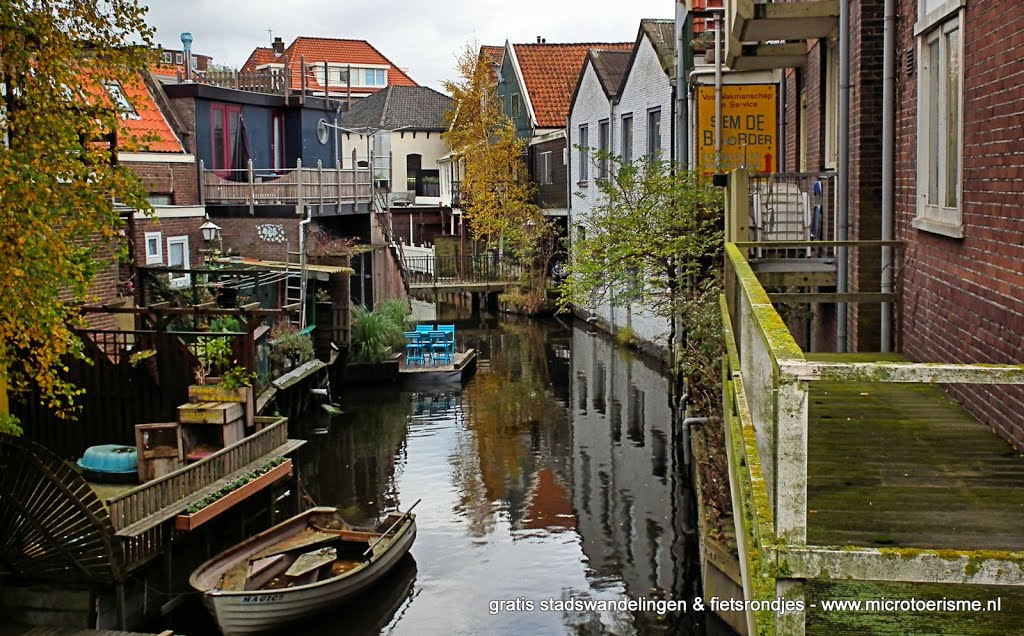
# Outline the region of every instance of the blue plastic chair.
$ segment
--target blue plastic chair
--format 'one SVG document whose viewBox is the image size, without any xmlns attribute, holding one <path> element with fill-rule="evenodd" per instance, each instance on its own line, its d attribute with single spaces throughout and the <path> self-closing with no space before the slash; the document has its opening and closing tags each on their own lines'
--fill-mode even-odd
<svg viewBox="0 0 1024 636">
<path fill-rule="evenodd" d="M 450 364 L 451 360 L 451 355 L 449 351 L 447 334 L 442 331 L 432 331 L 429 333 L 430 341 L 430 353 L 432 365 L 443 364 Z"/>
<path fill-rule="evenodd" d="M 416 332 L 407 332 L 403 334 L 406 340 L 405 349 L 406 358 L 405 356 L 406 366 L 410 366 L 414 363 L 424 365 L 424 353 L 425 347 L 420 337 L 420 334 Z"/>
<path fill-rule="evenodd" d="M 454 356 L 455 350 L 455 324 L 450 324 L 448 325 L 438 325 L 437 330 L 445 333 L 447 337 L 448 349 L 449 356 Z"/>
</svg>

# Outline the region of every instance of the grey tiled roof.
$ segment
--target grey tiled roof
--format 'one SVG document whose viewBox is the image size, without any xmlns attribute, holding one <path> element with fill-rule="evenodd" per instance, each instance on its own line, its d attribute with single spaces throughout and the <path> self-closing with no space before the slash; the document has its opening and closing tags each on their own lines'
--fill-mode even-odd
<svg viewBox="0 0 1024 636">
<path fill-rule="evenodd" d="M 416 130 L 445 131 L 445 112 L 451 108 L 452 98 L 427 87 L 390 86 L 354 103 L 351 111 L 342 113 L 341 122 L 345 128 L 369 128 L 391 130 L 402 128 Z"/>
<path fill-rule="evenodd" d="M 596 73 L 604 91 L 608 97 L 615 97 L 618 93 L 631 56 L 630 51 L 591 49 L 590 56 Z"/>
<path fill-rule="evenodd" d="M 649 37 L 664 70 L 671 76 L 673 75 L 675 48 L 676 50 L 674 33 L 675 23 L 671 20 L 662 20 L 646 19 L 641 21 L 641 28 Z"/>
</svg>

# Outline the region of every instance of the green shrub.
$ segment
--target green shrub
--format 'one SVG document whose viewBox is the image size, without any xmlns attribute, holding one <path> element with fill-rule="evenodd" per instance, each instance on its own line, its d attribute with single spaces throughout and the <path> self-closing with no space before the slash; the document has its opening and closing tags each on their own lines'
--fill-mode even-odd
<svg viewBox="0 0 1024 636">
<path fill-rule="evenodd" d="M 403 334 L 404 329 L 401 323 L 396 324 L 391 313 L 394 310 L 384 309 L 385 302 L 376 310 L 371 312 L 364 306 L 356 306 L 353 310 L 352 340 L 354 361 L 374 364 L 385 361 L 392 355 L 394 348 L 402 346 L 404 341 Z"/>
<path fill-rule="evenodd" d="M 398 326 L 403 331 L 410 331 L 415 328 L 415 324 L 411 317 L 411 311 L 406 303 L 400 300 L 390 300 L 378 304 L 374 309 L 374 313 L 385 316 Z M 397 344 L 402 344 L 401 338 Z"/>
<path fill-rule="evenodd" d="M 281 321 L 271 330 L 270 351 L 270 360 L 276 367 L 282 367 L 287 360 L 291 360 L 294 364 L 300 365 L 313 359 L 314 353 L 313 343 L 309 335 L 298 330 L 285 321 Z"/>
</svg>

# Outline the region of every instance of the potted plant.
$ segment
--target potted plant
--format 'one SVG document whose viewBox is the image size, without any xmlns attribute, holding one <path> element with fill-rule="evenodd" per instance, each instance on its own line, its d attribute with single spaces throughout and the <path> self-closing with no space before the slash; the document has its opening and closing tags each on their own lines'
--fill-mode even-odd
<svg viewBox="0 0 1024 636">
<path fill-rule="evenodd" d="M 238 402 L 250 405 L 254 402 L 252 385 L 255 380 L 255 374 L 242 367 L 232 357 L 231 337 L 211 337 L 201 337 L 197 343 L 197 352 L 198 364 L 195 371 L 196 384 L 189 387 L 189 398 L 191 402 Z M 218 377 L 213 376 L 214 371 L 219 371 L 223 374 Z"/>
<path fill-rule="evenodd" d="M 421 181 L 422 196 L 427 197 L 439 197 L 440 195 L 439 178 L 435 176 L 424 176 Z"/>
<path fill-rule="evenodd" d="M 311 360 L 315 354 L 312 340 L 308 334 L 298 330 L 292 325 L 284 321 L 279 321 L 271 331 L 269 344 L 270 348 L 270 359 L 275 368 L 281 371 L 286 371 Z"/>
</svg>

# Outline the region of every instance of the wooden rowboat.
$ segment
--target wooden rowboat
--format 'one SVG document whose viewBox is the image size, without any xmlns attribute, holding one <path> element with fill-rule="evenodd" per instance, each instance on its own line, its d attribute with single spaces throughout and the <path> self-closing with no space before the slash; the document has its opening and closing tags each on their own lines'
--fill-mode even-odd
<svg viewBox="0 0 1024 636">
<path fill-rule="evenodd" d="M 203 594 L 204 603 L 226 635 L 263 632 L 322 611 L 364 590 L 390 570 L 409 550 L 416 536 L 415 516 L 411 512 L 391 514 L 374 528 L 353 527 L 344 521 L 334 508 L 318 507 L 307 511 L 236 545 L 199 566 L 188 580 L 192 588 Z"/>
</svg>

